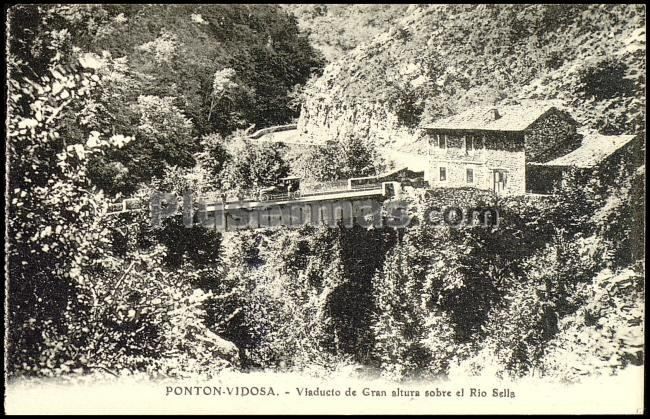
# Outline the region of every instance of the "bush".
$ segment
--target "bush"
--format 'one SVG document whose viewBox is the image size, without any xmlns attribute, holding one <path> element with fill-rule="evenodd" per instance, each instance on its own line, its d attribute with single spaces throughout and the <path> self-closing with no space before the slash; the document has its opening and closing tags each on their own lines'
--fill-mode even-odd
<svg viewBox="0 0 650 419">
<path fill-rule="evenodd" d="M 295 172 L 307 180 L 322 182 L 377 175 L 386 167 L 385 163 L 370 143 L 360 137 L 352 135 L 345 138 L 340 141 L 328 141 L 325 145 L 318 147 L 311 147 L 299 155 L 292 165 Z"/>
<path fill-rule="evenodd" d="M 549 343 L 545 363 L 545 374 L 566 381 L 578 381 L 588 375 L 611 375 L 630 365 L 643 366 L 644 341 L 643 322 L 643 275 L 631 269 L 625 269 L 617 272 L 606 270 L 599 273 L 585 290 L 586 304 L 573 314 L 563 319 L 559 325 L 561 332 Z"/>
<path fill-rule="evenodd" d="M 579 76 L 582 86 L 581 91 L 588 97 L 592 97 L 598 100 L 617 98 L 633 95 L 636 89 L 633 81 L 627 79 L 628 68 L 624 62 L 609 58 L 598 62 L 583 69 Z"/>
<path fill-rule="evenodd" d="M 261 187 L 275 185 L 279 179 L 288 175 L 290 167 L 284 158 L 284 145 L 266 142 L 257 143 L 244 137 L 240 133 L 231 138 L 227 146 L 229 157 L 224 167 L 222 186 L 228 190 L 250 191 Z"/>
</svg>

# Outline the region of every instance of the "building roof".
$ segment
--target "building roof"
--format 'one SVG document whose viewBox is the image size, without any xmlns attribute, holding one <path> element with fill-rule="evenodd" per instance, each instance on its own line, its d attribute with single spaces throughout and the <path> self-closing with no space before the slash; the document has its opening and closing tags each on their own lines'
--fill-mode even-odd
<svg viewBox="0 0 650 419">
<path fill-rule="evenodd" d="M 590 168 L 594 167 L 621 148 L 627 144 L 637 136 L 633 135 L 620 135 L 608 136 L 597 134 L 592 134 L 583 138 L 581 147 L 565 155 L 548 162 L 539 164 L 545 166 L 561 166 L 563 167 L 574 166 L 578 168 Z"/>
<path fill-rule="evenodd" d="M 556 109 L 553 105 L 545 102 L 538 102 L 527 104 L 495 106 L 483 106 L 472 108 L 462 113 L 439 120 L 434 123 L 423 127 L 426 129 L 449 130 L 472 130 L 495 131 L 523 131 L 536 121 L 543 115 L 553 109 Z M 497 119 L 494 119 L 492 112 L 496 108 L 498 115 Z"/>
</svg>

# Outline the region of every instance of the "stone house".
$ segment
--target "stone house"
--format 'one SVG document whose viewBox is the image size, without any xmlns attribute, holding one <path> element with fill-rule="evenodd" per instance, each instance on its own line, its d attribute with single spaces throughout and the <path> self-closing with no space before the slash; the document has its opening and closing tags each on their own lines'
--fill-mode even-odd
<svg viewBox="0 0 650 419">
<path fill-rule="evenodd" d="M 531 162 L 544 163 L 564 155 L 581 146 L 581 137 L 577 132 L 578 123 L 568 114 L 551 105 L 540 103 L 516 105 L 477 107 L 456 115 L 437 121 L 433 124 L 423 127 L 429 142 L 428 162 L 424 177 L 431 187 L 470 187 L 487 190 L 492 190 L 499 195 L 518 195 L 526 193 L 526 165 Z"/>
<path fill-rule="evenodd" d="M 643 164 L 644 150 L 640 135 L 613 135 L 587 134 L 583 139 L 580 147 L 564 155 L 550 161 L 542 163 L 532 162 L 527 164 L 526 171 L 526 193 L 532 193 L 545 194 L 552 193 L 555 187 L 562 187 L 564 174 L 572 170 L 579 174 L 590 176 L 598 170 L 608 173 L 608 177 L 615 176 L 619 168 L 628 164 L 637 167 Z"/>
</svg>

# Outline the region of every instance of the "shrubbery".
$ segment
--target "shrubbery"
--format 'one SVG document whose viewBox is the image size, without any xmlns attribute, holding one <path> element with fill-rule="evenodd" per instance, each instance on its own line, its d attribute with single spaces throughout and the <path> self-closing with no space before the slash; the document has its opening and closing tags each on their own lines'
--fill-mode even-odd
<svg viewBox="0 0 650 419">
<path fill-rule="evenodd" d="M 386 163 L 376 150 L 372 144 L 356 135 L 352 135 L 337 141 L 329 141 L 321 147 L 312 147 L 301 153 L 297 157 L 292 163 L 293 170 L 309 181 L 323 182 L 348 179 L 354 177 L 374 176 L 382 172 L 386 168 Z"/>
<path fill-rule="evenodd" d="M 440 207 L 451 205 L 477 207 L 491 201 L 500 211 L 500 226 L 493 229 L 477 226 L 454 228 L 421 224 L 407 230 L 402 242 L 390 252 L 383 270 L 375 279 L 376 322 L 374 327 L 377 358 L 382 371 L 395 378 L 456 373 L 520 376 L 529 375 L 551 375 L 560 379 L 573 380 L 578 378 L 571 368 L 587 371 L 589 360 L 574 360 L 572 366 L 562 363 L 562 353 L 570 352 L 573 345 L 586 349 L 582 342 L 566 335 L 568 329 L 575 333 L 584 326 L 575 317 L 595 310 L 615 322 L 626 321 L 625 332 L 630 345 L 620 343 L 618 339 L 597 327 L 588 339 L 598 339 L 602 351 L 601 359 L 614 352 L 624 354 L 611 362 L 609 372 L 631 363 L 639 365 L 638 338 L 642 332 L 638 323 L 641 297 L 632 285 L 625 290 L 637 300 L 613 313 L 609 307 L 614 294 L 608 289 L 603 300 L 595 303 L 592 296 L 603 287 L 598 279 L 612 262 L 604 256 L 625 247 L 625 240 L 605 241 L 592 220 L 595 209 L 603 206 L 604 198 L 591 194 L 575 179 L 568 179 L 562 194 L 543 202 L 518 197 L 497 201 L 486 194 L 459 190 L 435 190 L 422 205 Z M 625 278 L 634 278 L 634 270 L 628 270 Z M 635 221 L 627 219 L 626 226 L 634 225 Z M 580 224 L 568 220 L 583 220 Z"/>
<path fill-rule="evenodd" d="M 9 264 L 9 370 L 11 375 L 29 374 L 51 376 L 100 370 L 114 374 L 143 372 L 176 376 L 191 373 L 211 373 L 238 362 L 236 348 L 212 333 L 204 323 L 206 301 L 212 294 L 200 290 L 198 286 L 206 261 L 191 261 L 191 266 L 170 257 L 152 235 L 146 215 L 106 216 L 107 198 L 89 180 L 88 165 L 92 156 L 100 156 L 109 149 L 123 147 L 133 139 L 119 134 L 108 135 L 98 130 L 97 99 L 105 92 L 102 78 L 97 75 L 96 61 L 80 56 L 81 66 L 72 60 L 62 64 L 60 55 L 54 55 L 40 77 L 31 78 L 21 71 L 24 62 L 12 65 L 12 95 L 9 102 L 10 153 Z M 148 194 L 144 190 L 137 196 L 147 203 Z M 183 248 L 169 246 L 177 253 Z"/>
</svg>

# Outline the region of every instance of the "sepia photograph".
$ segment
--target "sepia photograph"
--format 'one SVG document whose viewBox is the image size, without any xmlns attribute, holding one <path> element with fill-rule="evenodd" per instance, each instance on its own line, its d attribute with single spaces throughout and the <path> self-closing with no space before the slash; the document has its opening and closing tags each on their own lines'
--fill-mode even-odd
<svg viewBox="0 0 650 419">
<path fill-rule="evenodd" d="M 5 5 L 5 194 L 4 411 L 13 414 L 644 414 L 646 66 L 646 5 L 633 4 L 24 4 Z"/>
</svg>

